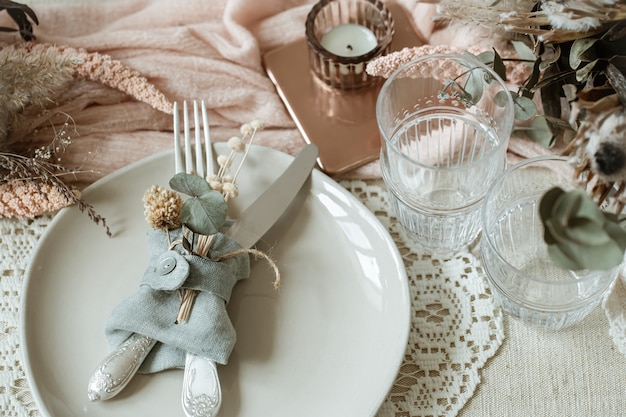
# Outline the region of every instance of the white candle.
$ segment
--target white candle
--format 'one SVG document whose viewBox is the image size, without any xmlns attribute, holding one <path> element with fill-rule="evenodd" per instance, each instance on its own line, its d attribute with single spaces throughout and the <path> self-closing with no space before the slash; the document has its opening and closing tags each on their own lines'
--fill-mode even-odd
<svg viewBox="0 0 626 417">
<path fill-rule="evenodd" d="M 322 47 L 335 55 L 345 57 L 354 57 L 363 55 L 373 50 L 378 44 L 375 34 L 369 29 L 361 25 L 355 24 L 342 24 L 333 28 L 322 37 L 321 42 Z"/>
</svg>

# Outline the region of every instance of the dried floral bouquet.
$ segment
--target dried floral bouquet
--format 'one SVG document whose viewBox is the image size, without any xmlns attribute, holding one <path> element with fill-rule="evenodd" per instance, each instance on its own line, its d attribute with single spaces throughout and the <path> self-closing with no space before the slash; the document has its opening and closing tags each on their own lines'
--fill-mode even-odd
<svg viewBox="0 0 626 417">
<path fill-rule="evenodd" d="M 105 220 L 95 211 L 93 207 L 82 199 L 79 191 L 69 185 L 67 179 L 85 172 L 81 166 L 65 166 L 62 156 L 78 134 L 71 115 L 50 110 L 75 81 L 88 80 L 113 88 L 168 114 L 172 114 L 172 103 L 154 86 L 138 73 L 106 55 L 88 52 L 69 47 L 34 43 L 33 24 L 39 23 L 35 14 L 28 6 L 10 1 L 0 0 L 0 11 L 5 10 L 18 25 L 18 29 L 0 27 L 0 31 L 18 31 L 23 41 L 13 44 L 0 44 L 0 71 L 2 78 L 0 85 L 0 217 L 29 218 L 75 204 L 97 223 L 102 223 L 109 234 Z M 51 125 L 53 134 L 46 146 L 34 146 L 31 138 L 36 129 Z"/>
<path fill-rule="evenodd" d="M 626 244 L 626 223 L 622 215 L 626 200 L 626 2 L 615 0 L 463 0 L 431 0 L 438 5 L 437 21 L 476 27 L 478 35 L 487 33 L 495 45 L 505 45 L 506 49 L 501 51 L 460 50 L 452 46 L 426 46 L 406 49 L 371 62 L 367 69 L 370 74 L 385 76 L 402 63 L 437 50 L 441 52 L 472 53 L 482 62 L 490 65 L 513 87 L 511 93 L 516 104 L 517 134 L 526 136 L 547 147 L 558 146 L 570 159 L 582 188 L 590 189 L 589 193 L 550 191 L 541 201 L 541 213 L 546 229 L 545 238 L 551 250 L 559 255 L 552 259 L 561 266 L 574 270 L 589 266 L 579 263 L 581 253 L 595 252 L 608 269 L 622 262 Z M 586 204 L 587 198 L 594 204 Z"/>
</svg>

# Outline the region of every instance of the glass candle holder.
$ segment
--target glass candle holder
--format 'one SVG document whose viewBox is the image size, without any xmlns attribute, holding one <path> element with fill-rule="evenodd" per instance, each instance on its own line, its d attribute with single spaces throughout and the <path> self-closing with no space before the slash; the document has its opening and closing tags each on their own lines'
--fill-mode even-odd
<svg viewBox="0 0 626 417">
<path fill-rule="evenodd" d="M 374 58 L 389 52 L 394 32 L 394 23 L 392 15 L 383 2 L 377 0 L 320 0 L 309 12 L 305 25 L 311 68 L 316 77 L 328 85 L 343 90 L 354 90 L 371 86 L 380 78 L 366 74 L 365 65 Z"/>
</svg>

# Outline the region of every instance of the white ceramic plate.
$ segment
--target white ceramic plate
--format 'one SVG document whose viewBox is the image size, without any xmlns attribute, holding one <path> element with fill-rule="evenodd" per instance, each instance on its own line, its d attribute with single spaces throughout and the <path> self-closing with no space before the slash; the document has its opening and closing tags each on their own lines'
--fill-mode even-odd
<svg viewBox="0 0 626 417">
<path fill-rule="evenodd" d="M 387 231 L 363 205 L 334 181 L 316 170 L 297 210 L 292 208 L 264 238 L 257 248 L 268 251 L 282 272 L 281 290 L 273 290 L 271 269 L 262 261 L 253 261 L 251 277 L 235 287 L 228 312 L 238 333 L 238 341 L 227 365 L 218 367 L 224 396 L 220 417 L 374 416 L 396 376 L 407 341 L 410 316 L 410 300 L 404 265 Z M 145 234 L 148 227 L 143 216 L 142 195 L 153 183 L 166 186 L 174 170 L 171 151 L 138 162 L 101 180 L 85 191 L 83 196 L 105 216 L 115 236 L 111 238 L 73 207 L 60 212 L 36 248 L 27 274 L 22 305 L 22 337 L 25 367 L 32 391 L 43 414 L 53 417 L 92 416 L 183 416 L 180 400 L 183 371 L 173 370 L 153 375 L 137 375 L 115 399 L 92 403 L 87 400 L 87 383 L 96 366 L 110 350 L 103 331 L 107 316 L 118 303 L 135 291 L 148 261 Z M 232 201 L 234 218 L 286 168 L 293 158 L 265 147 L 252 148 L 239 180 L 241 195 Z"/>
</svg>

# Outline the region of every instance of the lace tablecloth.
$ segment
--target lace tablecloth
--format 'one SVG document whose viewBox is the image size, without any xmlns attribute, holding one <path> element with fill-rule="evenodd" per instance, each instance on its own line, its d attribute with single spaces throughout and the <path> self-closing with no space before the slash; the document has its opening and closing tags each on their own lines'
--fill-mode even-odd
<svg viewBox="0 0 626 417">
<path fill-rule="evenodd" d="M 422 255 L 412 248 L 390 211 L 384 186 L 380 182 L 344 181 L 343 185 L 371 210 L 388 230 L 402 254 L 409 278 L 412 302 L 411 330 L 405 356 L 396 380 L 376 417 L 513 415 L 560 416 L 570 415 L 601 416 L 618 416 L 626 412 L 626 389 L 623 383 L 626 372 L 626 360 L 609 336 L 609 325 L 600 307 L 582 324 L 561 332 L 545 334 L 526 328 L 503 317 L 495 305 L 477 258 L 471 253 L 462 253 L 451 259 L 439 259 Z M 24 221 L 0 219 L 1 236 L 0 283 L 2 298 L 0 313 L 0 416 L 32 417 L 40 415 L 29 391 L 20 356 L 19 324 L 20 296 L 24 274 L 31 253 L 53 216 L 45 216 L 34 220 Z M 623 305 L 626 292 L 621 281 L 607 304 Z M 613 317 L 611 331 L 616 336 L 624 329 L 615 324 L 619 318 Z M 606 310 L 617 316 L 621 309 L 608 306 Z"/>
</svg>

